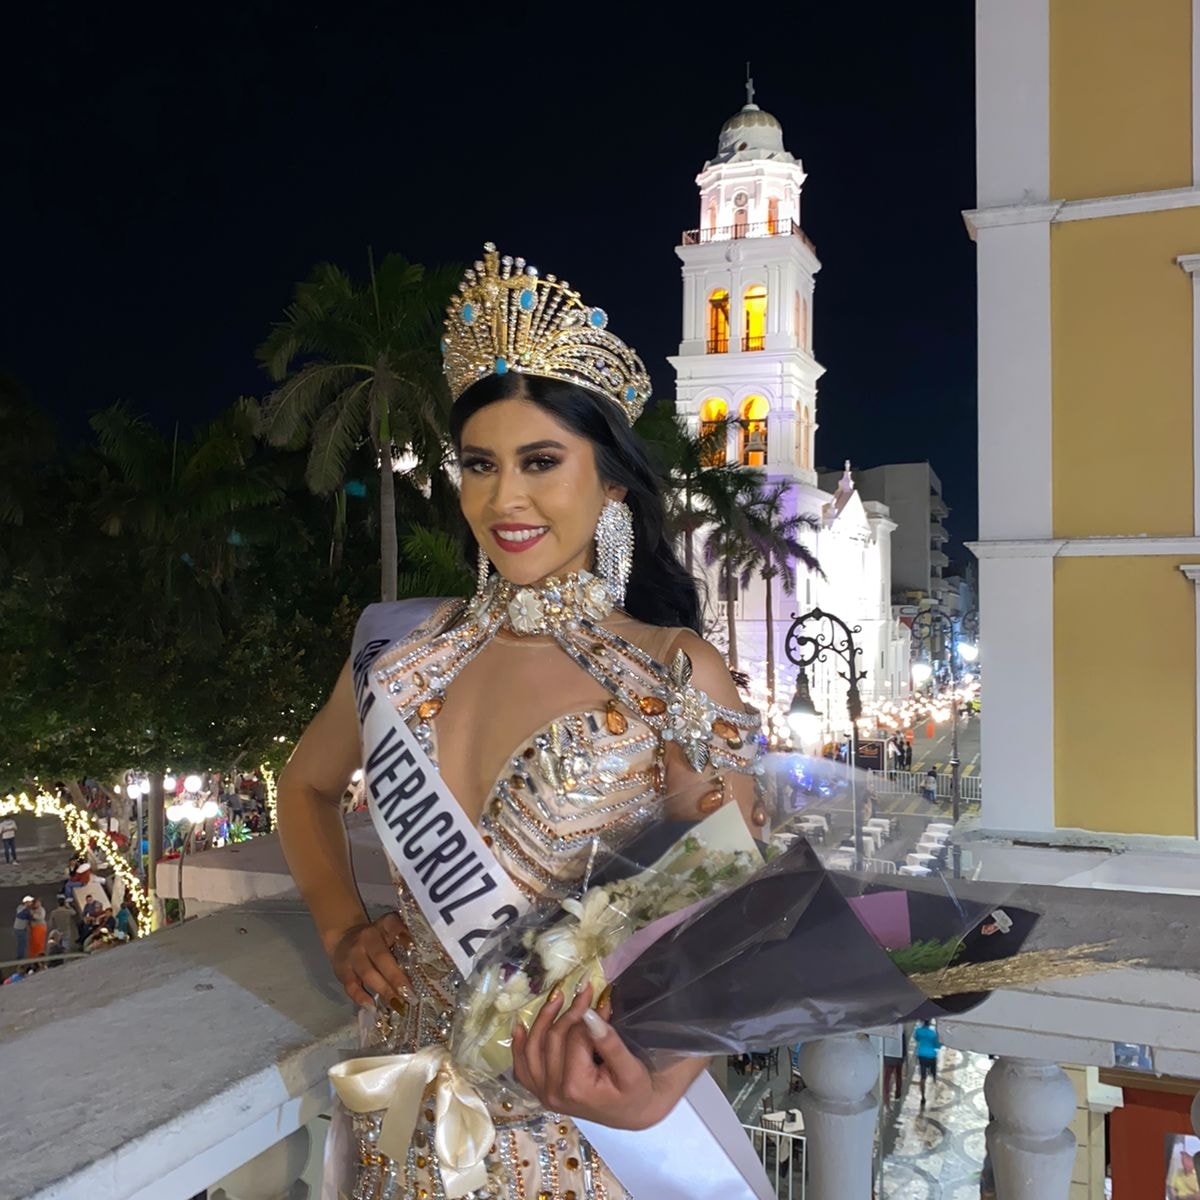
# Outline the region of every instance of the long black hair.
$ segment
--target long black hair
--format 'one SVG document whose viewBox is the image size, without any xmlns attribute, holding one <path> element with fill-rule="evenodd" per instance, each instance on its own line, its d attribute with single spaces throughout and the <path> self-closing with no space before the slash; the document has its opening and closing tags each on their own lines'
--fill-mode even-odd
<svg viewBox="0 0 1200 1200">
<path fill-rule="evenodd" d="M 540 376 L 513 372 L 486 376 L 466 390 L 453 405 L 449 429 L 456 449 L 460 449 L 463 426 L 472 415 L 492 403 L 509 398 L 524 398 L 537 405 L 571 431 L 593 443 L 598 472 L 604 483 L 624 487 L 633 519 L 634 555 L 623 608 L 640 621 L 656 626 L 701 629 L 700 605 L 696 583 L 679 561 L 665 528 L 665 509 L 659 481 L 642 444 L 615 404 L 580 386 Z M 479 546 L 468 528 L 464 537 L 469 562 L 473 564 Z"/>
</svg>

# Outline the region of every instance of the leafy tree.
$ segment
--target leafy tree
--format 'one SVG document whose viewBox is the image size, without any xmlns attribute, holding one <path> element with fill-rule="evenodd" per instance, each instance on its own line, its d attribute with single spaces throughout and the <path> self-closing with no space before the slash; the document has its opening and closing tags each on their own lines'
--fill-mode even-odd
<svg viewBox="0 0 1200 1200">
<path fill-rule="evenodd" d="M 437 476 L 444 460 L 448 397 L 436 348 L 438 326 L 459 272 L 455 269 L 428 270 L 395 254 L 386 257 L 361 286 L 335 264 L 322 263 L 295 289 L 293 302 L 256 353 L 278 386 L 264 402 L 260 431 L 274 446 L 308 444 L 307 485 L 320 496 L 341 494 L 350 457 L 365 440 L 371 447 L 379 476 L 381 595 L 384 600 L 396 599 L 398 566 L 394 459 L 398 450 L 413 456 L 412 472 L 421 483 Z"/>
</svg>

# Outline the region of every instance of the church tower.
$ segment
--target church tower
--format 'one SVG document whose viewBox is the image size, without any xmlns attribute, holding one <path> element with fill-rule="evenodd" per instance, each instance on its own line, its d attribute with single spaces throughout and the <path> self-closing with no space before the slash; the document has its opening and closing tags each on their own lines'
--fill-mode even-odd
<svg viewBox="0 0 1200 1200">
<path fill-rule="evenodd" d="M 685 232 L 676 252 L 683 263 L 683 335 L 678 355 L 669 359 L 676 372 L 676 410 L 695 434 L 711 421 L 735 419 L 725 450 L 726 460 L 763 468 L 769 478 L 816 486 L 815 455 L 817 381 L 823 371 L 812 355 L 813 288 L 820 262 L 800 225 L 800 200 L 805 176 L 801 162 L 785 149 L 780 121 L 754 103 L 754 82 L 747 80 L 747 103 L 721 127 L 717 151 L 696 178 L 700 202 L 699 227 Z"/>
</svg>

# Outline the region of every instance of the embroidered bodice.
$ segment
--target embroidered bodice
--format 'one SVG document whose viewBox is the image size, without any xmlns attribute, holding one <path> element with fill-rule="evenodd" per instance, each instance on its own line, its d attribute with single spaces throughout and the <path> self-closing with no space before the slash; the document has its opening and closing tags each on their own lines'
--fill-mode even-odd
<svg viewBox="0 0 1200 1200">
<path fill-rule="evenodd" d="M 622 845 L 659 815 L 666 799 L 668 762 L 674 744 L 690 769 L 687 811 L 699 818 L 726 799 L 725 773 L 754 774 L 759 756 L 757 713 L 715 704 L 692 683 L 689 656 L 671 651 L 682 631 L 647 627 L 616 611 L 601 582 L 584 573 L 534 589 L 518 589 L 495 576 L 487 592 L 473 601 L 448 601 L 419 628 L 375 657 L 370 671 L 479 829 L 500 864 L 534 905 L 556 906 L 581 879 L 593 855 Z M 417 1002 L 380 1018 L 376 1036 L 394 1050 L 409 1050 L 448 1038 L 459 976 L 402 881 L 397 876 L 398 907 L 413 940 L 405 963 Z"/>
</svg>

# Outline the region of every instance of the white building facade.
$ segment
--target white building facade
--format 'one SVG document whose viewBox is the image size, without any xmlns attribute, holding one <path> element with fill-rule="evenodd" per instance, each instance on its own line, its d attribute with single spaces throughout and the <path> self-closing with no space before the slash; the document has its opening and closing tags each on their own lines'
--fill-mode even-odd
<svg viewBox="0 0 1200 1200">
<path fill-rule="evenodd" d="M 884 504 L 862 502 L 847 471 L 834 493 L 820 489 L 816 469 L 817 383 L 824 370 L 812 351 L 815 276 L 821 267 L 815 249 L 800 227 L 800 204 L 805 175 L 801 162 L 785 149 L 780 122 L 754 104 L 751 83 L 746 105 L 721 128 L 717 153 L 699 173 L 700 225 L 682 237 L 683 327 L 679 354 L 669 359 L 676 373 L 676 411 L 694 435 L 722 420 L 731 422 L 723 460 L 762 470 L 771 484 L 784 484 L 787 515 L 808 514 L 819 526 L 804 538 L 819 560 L 824 578 L 800 569 L 772 584 L 777 698 L 785 707 L 795 685 L 795 670 L 785 658 L 784 643 L 791 616 L 818 606 L 859 627 L 863 698 L 897 697 L 908 685 L 907 641 L 891 615 L 891 535 L 895 527 Z M 766 583 L 756 579 L 737 596 L 738 666 L 750 675 L 752 690 L 766 694 Z M 814 699 L 836 733 L 845 721 L 845 686 L 832 662 L 815 664 L 809 681 Z M 723 592 L 715 575 L 709 581 L 709 623 L 718 639 L 725 625 Z"/>
</svg>

